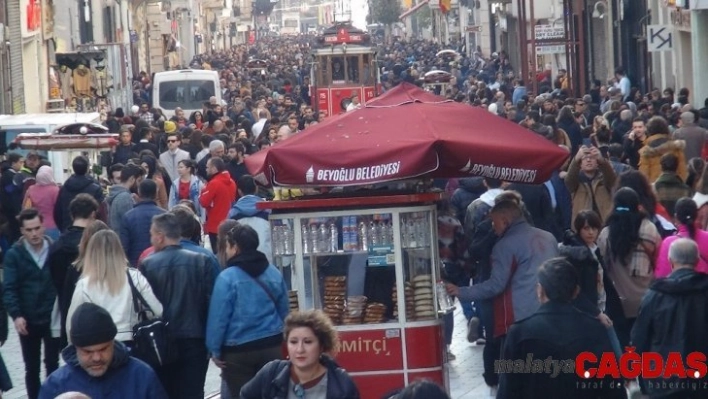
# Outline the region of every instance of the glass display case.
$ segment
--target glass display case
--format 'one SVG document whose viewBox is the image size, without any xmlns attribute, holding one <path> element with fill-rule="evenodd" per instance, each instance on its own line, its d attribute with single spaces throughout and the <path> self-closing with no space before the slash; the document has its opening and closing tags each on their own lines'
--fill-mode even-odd
<svg viewBox="0 0 708 399">
<path fill-rule="evenodd" d="M 337 360 L 353 378 L 363 397 L 379 397 L 416 379 L 427 378 L 447 387 L 447 371 L 444 360 L 446 355 L 442 330 L 442 315 L 452 307 L 440 279 L 435 199 L 440 195 L 424 194 L 434 199 L 409 205 L 410 196 L 386 201 L 380 198 L 358 199 L 356 206 L 341 209 L 348 204 L 346 199 L 315 201 L 318 206 L 307 206 L 308 200 L 288 201 L 282 204 L 268 203 L 275 210 L 271 217 L 273 258 L 276 265 L 282 272 L 289 289 L 291 309 L 322 309 L 336 325 L 341 337 Z M 362 206 L 361 201 L 379 201 L 373 206 Z M 299 208 L 278 210 L 278 206 Z"/>
<path fill-rule="evenodd" d="M 364 211 L 328 212 L 326 216 L 321 214 L 271 216 L 273 252 L 276 266 L 282 271 L 291 294 L 291 309 L 321 308 L 336 325 L 353 325 L 410 322 L 436 319 L 438 312 L 446 310 L 437 299 L 436 284 L 439 278 L 437 252 L 433 243 L 438 244 L 433 222 L 435 215 L 434 208 L 427 207 L 410 212 L 400 212 L 384 209 Z"/>
</svg>

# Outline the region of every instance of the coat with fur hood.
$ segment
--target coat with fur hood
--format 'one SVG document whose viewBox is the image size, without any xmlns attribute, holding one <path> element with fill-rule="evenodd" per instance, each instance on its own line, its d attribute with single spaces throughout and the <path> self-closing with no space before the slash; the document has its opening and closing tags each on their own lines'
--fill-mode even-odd
<svg viewBox="0 0 708 399">
<path fill-rule="evenodd" d="M 639 151 L 640 158 L 639 165 L 639 171 L 643 173 L 652 184 L 662 174 L 660 162 L 661 157 L 665 154 L 670 153 L 674 154 L 678 160 L 678 168 L 677 173 L 684 182 L 688 174 L 684 152 L 686 143 L 682 140 L 672 140 L 668 134 L 656 134 L 647 138 L 643 146 Z"/>
</svg>

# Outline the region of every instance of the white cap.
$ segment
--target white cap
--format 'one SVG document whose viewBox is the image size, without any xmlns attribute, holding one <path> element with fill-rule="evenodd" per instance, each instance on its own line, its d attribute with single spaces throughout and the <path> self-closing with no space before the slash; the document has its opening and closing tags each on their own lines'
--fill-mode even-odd
<svg viewBox="0 0 708 399">
<path fill-rule="evenodd" d="M 134 114 L 138 113 L 139 109 L 140 109 L 138 105 L 133 105 L 131 108 L 131 113 Z"/>
<path fill-rule="evenodd" d="M 497 112 L 497 104 L 495 103 L 493 103 L 488 106 L 488 112 L 496 114 Z"/>
</svg>

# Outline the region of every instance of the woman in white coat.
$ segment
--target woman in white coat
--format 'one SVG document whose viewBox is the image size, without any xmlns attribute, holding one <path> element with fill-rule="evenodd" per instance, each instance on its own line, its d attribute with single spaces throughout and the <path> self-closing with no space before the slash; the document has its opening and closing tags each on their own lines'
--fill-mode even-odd
<svg viewBox="0 0 708 399">
<path fill-rule="evenodd" d="M 67 317 L 67 336 L 70 336 L 71 320 L 73 313 L 79 305 L 85 302 L 91 302 L 107 310 L 117 327 L 118 333 L 115 339 L 124 343 L 131 347 L 132 341 L 132 328 L 139 320 L 133 304 L 133 298 L 131 288 L 127 278 L 131 278 L 133 284 L 143 297 L 154 313 L 154 318 L 162 315 L 163 307 L 154 294 L 150 285 L 143 275 L 136 269 L 128 267 L 128 262 L 117 234 L 111 230 L 102 230 L 97 233 L 89 240 L 83 261 L 82 275 L 76 285 Z"/>
</svg>

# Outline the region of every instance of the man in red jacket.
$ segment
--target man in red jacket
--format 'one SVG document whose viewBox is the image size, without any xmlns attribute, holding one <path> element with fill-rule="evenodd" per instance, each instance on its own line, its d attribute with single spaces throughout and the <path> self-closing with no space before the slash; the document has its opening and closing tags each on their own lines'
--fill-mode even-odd
<svg viewBox="0 0 708 399">
<path fill-rule="evenodd" d="M 235 183 L 231 178 L 229 173 L 226 169 L 226 164 L 221 158 L 213 157 L 207 161 L 207 173 L 211 178 L 202 192 L 199 198 L 200 205 L 206 210 L 206 215 L 205 232 L 208 233 L 212 250 L 215 254 L 217 251 L 217 236 L 219 224 L 227 218 L 230 209 L 235 199 L 237 188 Z"/>
</svg>

